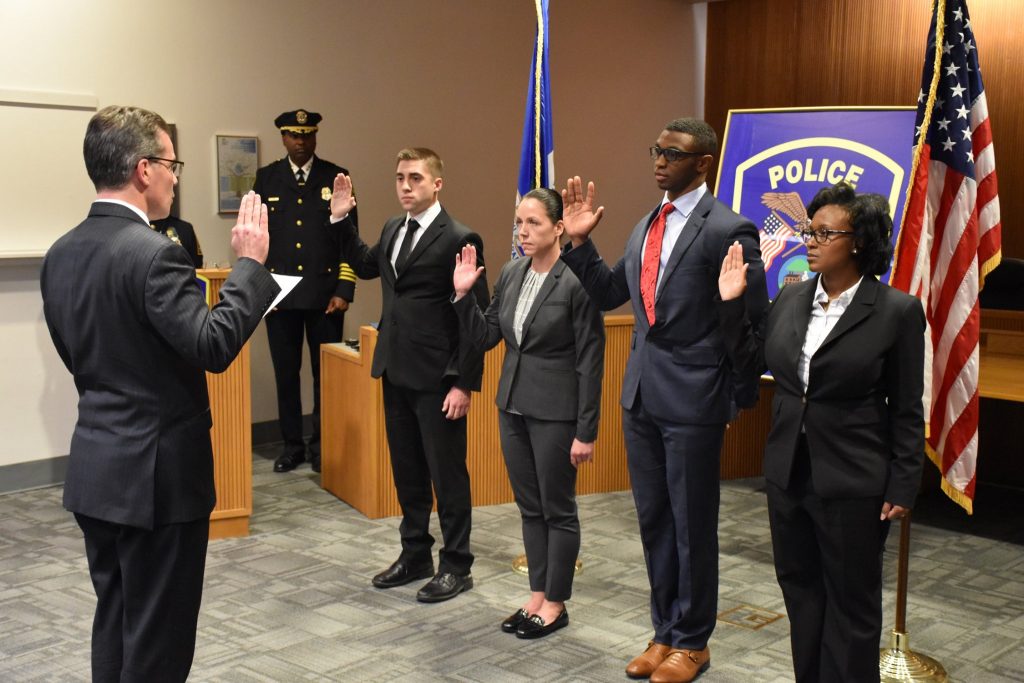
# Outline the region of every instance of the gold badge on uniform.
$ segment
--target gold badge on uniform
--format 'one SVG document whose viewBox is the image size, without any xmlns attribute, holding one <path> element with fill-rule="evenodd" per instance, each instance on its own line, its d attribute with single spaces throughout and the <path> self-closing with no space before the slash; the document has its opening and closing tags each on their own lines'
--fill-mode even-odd
<svg viewBox="0 0 1024 683">
<path fill-rule="evenodd" d="M 326 201 L 330 201 L 332 197 L 332 191 L 330 187 L 322 187 L 321 198 Z"/>
<path fill-rule="evenodd" d="M 300 109 L 296 113 L 296 121 L 301 125 L 306 124 L 308 119 L 306 112 Z"/>
</svg>

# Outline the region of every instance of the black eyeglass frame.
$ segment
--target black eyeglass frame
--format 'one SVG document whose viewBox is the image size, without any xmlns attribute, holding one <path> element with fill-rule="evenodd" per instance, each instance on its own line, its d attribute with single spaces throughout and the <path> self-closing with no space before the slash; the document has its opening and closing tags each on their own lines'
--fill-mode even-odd
<svg viewBox="0 0 1024 683">
<path fill-rule="evenodd" d="M 185 162 L 179 160 L 175 160 L 151 156 L 150 155 L 142 158 L 151 161 L 157 161 L 169 163 L 169 166 L 165 166 L 176 178 L 180 178 Z"/>
<path fill-rule="evenodd" d="M 838 230 L 823 228 L 815 230 L 809 228 L 805 228 L 798 231 L 801 240 L 806 243 L 813 237 L 816 243 L 820 245 L 825 245 L 831 243 L 833 235 L 852 235 L 856 233 L 851 230 Z"/>
<path fill-rule="evenodd" d="M 660 156 L 664 156 L 667 162 L 673 163 L 687 157 L 696 156 L 705 156 L 704 152 L 699 152 L 680 150 L 673 148 L 662 148 L 656 145 L 649 148 L 649 150 L 652 160 L 656 160 Z"/>
</svg>

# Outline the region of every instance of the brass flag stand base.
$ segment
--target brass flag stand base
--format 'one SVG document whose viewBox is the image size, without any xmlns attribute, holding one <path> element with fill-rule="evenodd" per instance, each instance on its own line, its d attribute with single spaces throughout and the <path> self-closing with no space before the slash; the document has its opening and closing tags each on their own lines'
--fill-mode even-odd
<svg viewBox="0 0 1024 683">
<path fill-rule="evenodd" d="M 528 562 L 525 554 L 522 554 L 515 558 L 512 563 L 512 569 L 517 573 L 524 575 L 528 575 Z M 578 558 L 575 563 L 574 573 L 579 573 L 582 568 L 582 563 Z"/>
<path fill-rule="evenodd" d="M 949 680 L 943 667 L 937 661 L 926 655 L 915 653 L 909 649 L 908 634 L 895 631 L 891 631 L 890 647 L 881 649 L 879 662 L 880 676 L 882 683 L 891 683 L 917 681 L 931 681 L 939 683 L 944 683 Z"/>
<path fill-rule="evenodd" d="M 881 683 L 905 683 L 921 681 L 932 681 L 938 683 L 948 682 L 948 677 L 942 665 L 930 657 L 909 650 L 909 637 L 906 627 L 906 607 L 908 575 L 910 526 L 910 512 L 901 519 L 897 581 L 896 624 L 891 633 L 890 648 L 880 648 L 879 665 Z"/>
</svg>

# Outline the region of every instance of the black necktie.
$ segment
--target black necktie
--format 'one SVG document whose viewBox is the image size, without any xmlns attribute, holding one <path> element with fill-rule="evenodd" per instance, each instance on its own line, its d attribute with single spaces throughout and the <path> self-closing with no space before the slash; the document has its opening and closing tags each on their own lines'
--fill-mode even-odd
<svg viewBox="0 0 1024 683">
<path fill-rule="evenodd" d="M 303 169 L 299 168 L 296 172 L 296 180 L 299 185 L 304 185 L 305 175 Z"/>
<path fill-rule="evenodd" d="M 417 221 L 410 219 L 407 224 L 407 230 L 397 256 L 395 264 L 396 274 L 401 272 L 407 260 L 412 247 L 413 240 L 416 232 L 420 227 Z"/>
</svg>

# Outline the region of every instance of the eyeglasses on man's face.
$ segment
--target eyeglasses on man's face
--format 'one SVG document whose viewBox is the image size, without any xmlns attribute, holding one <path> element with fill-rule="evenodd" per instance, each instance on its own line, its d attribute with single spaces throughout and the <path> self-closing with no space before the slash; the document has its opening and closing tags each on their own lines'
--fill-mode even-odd
<svg viewBox="0 0 1024 683">
<path fill-rule="evenodd" d="M 180 178 L 184 166 L 184 162 L 177 160 L 173 160 L 152 156 L 148 156 L 144 159 L 155 162 L 164 162 L 168 165 L 164 166 L 177 178 Z"/>
<path fill-rule="evenodd" d="M 804 242 L 808 242 L 813 238 L 816 243 L 820 245 L 829 244 L 832 240 L 833 236 L 855 234 L 850 230 L 838 230 L 823 228 L 814 229 L 808 228 L 804 228 L 797 233 Z"/>
<path fill-rule="evenodd" d="M 697 152 L 680 150 L 673 148 L 662 148 L 656 145 L 649 148 L 650 155 L 653 160 L 657 160 L 659 156 L 664 156 L 667 162 L 672 163 L 691 156 L 704 156 L 703 152 Z"/>
</svg>

